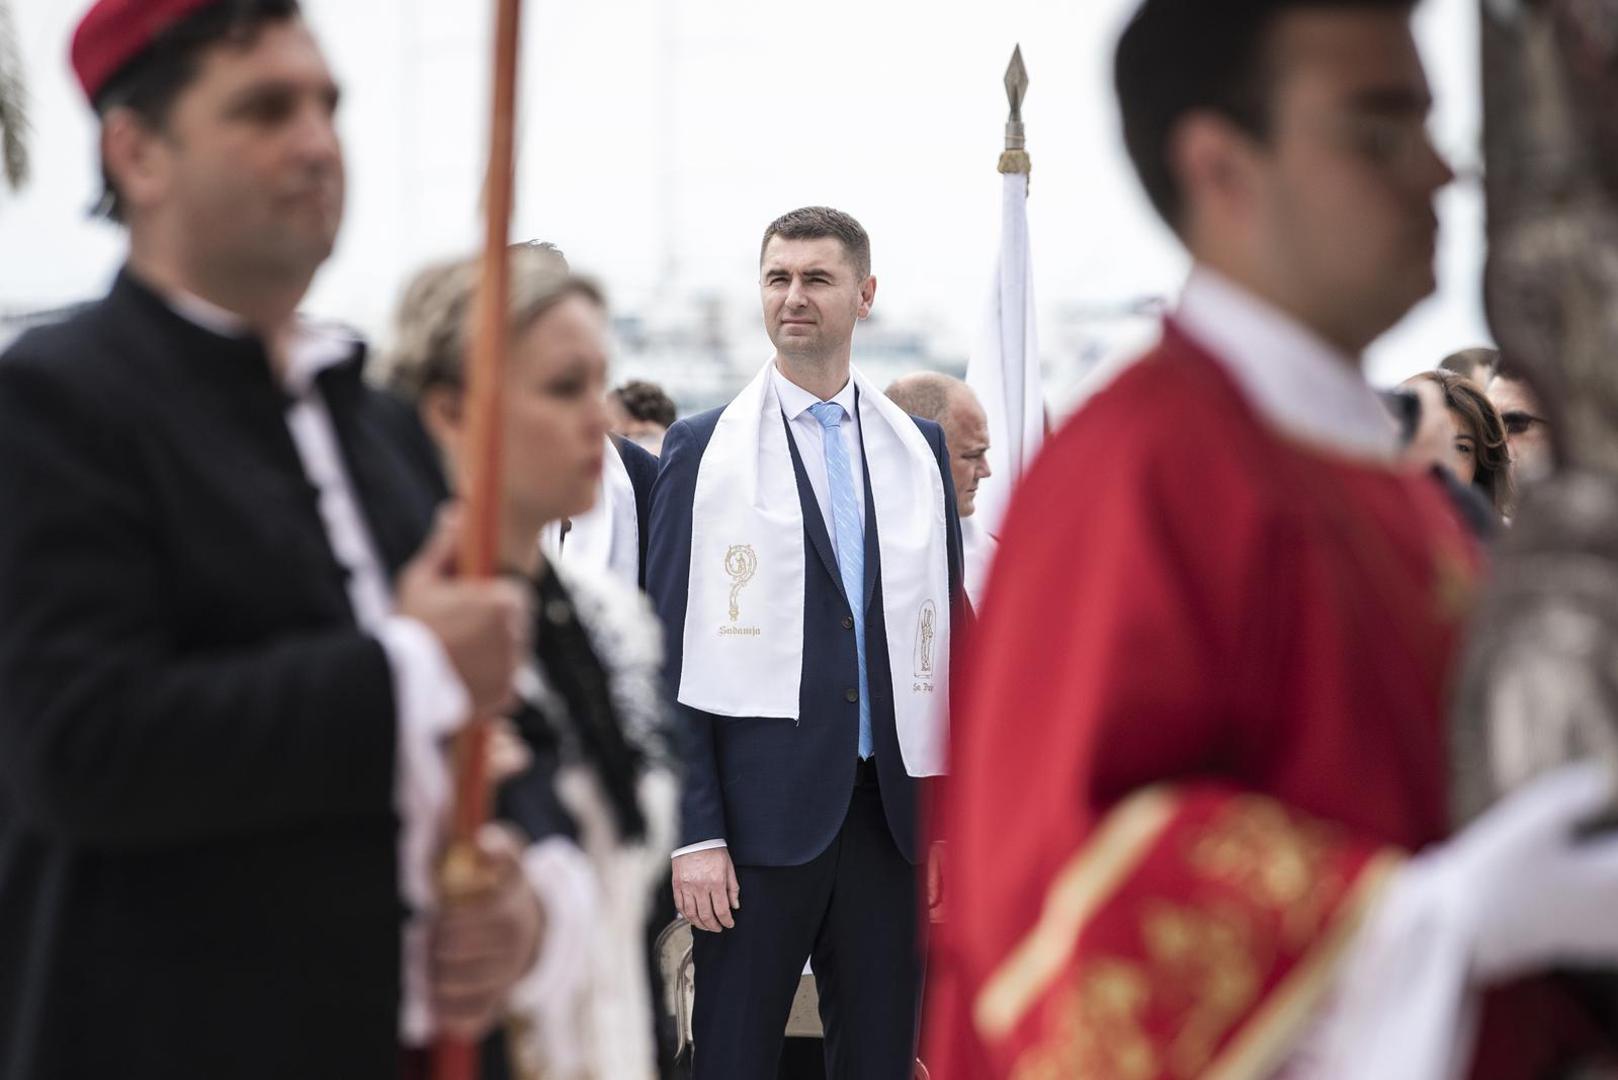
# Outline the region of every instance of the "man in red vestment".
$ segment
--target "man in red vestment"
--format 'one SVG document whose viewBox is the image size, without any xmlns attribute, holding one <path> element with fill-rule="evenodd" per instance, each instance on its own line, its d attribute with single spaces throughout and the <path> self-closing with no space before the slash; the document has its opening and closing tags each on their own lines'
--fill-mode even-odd
<svg viewBox="0 0 1618 1080">
<path fill-rule="evenodd" d="M 935 938 L 923 1055 L 935 1078 L 1274 1076 L 1445 1077 L 1472 1066 L 1475 1075 L 1532 1077 L 1582 1030 L 1548 984 L 1523 983 L 1480 1010 L 1484 991 L 1566 960 L 1611 961 L 1618 953 L 1618 845 L 1574 840 L 1572 827 L 1611 799 L 1609 778 L 1588 769 L 1554 774 L 1453 839 L 1448 835 L 1443 691 L 1479 561 L 1439 487 L 1398 464 L 1398 431 L 1360 371 L 1360 353 L 1434 287 L 1435 193 L 1453 177 L 1424 133 L 1431 98 L 1409 28 L 1411 3 L 1394 0 L 1144 0 L 1118 45 L 1116 76 L 1127 145 L 1150 198 L 1194 258 L 1190 279 L 1158 346 L 1100 391 L 1048 444 L 1011 506 L 979 626 L 964 650 L 955 695 L 953 775 L 939 809 L 950 917 Z"/>
</svg>

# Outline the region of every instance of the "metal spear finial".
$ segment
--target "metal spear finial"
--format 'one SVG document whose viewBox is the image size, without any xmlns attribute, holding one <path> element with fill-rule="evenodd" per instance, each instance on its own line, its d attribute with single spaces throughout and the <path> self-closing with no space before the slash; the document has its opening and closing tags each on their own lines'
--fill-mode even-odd
<svg viewBox="0 0 1618 1080">
<path fill-rule="evenodd" d="M 1027 72 L 1018 44 L 1015 48 L 1004 78 L 1010 110 L 1006 130 L 1006 150 L 1025 149 L 1025 135 L 1021 109 L 1029 83 Z"/>
<path fill-rule="evenodd" d="M 1003 173 L 1029 173 L 1031 168 L 1030 160 L 1025 150 L 1025 132 L 1021 111 L 1029 83 L 1019 44 L 1015 48 L 1004 79 L 1010 110 L 1005 131 L 1005 151 L 1000 158 L 999 171 Z"/>
</svg>

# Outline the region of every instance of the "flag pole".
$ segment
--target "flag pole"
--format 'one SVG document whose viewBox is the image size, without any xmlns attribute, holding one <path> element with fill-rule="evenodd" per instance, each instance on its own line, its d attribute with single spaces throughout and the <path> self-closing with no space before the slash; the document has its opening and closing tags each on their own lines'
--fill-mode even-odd
<svg viewBox="0 0 1618 1080">
<path fill-rule="evenodd" d="M 516 93 L 521 0 L 496 0 L 493 89 L 490 116 L 489 158 L 484 191 L 485 232 L 467 372 L 468 443 L 470 451 L 462 480 L 466 511 L 459 570 L 467 577 L 488 578 L 496 573 L 500 524 L 503 367 L 508 347 L 509 309 L 509 232 L 514 190 Z M 459 738 L 455 756 L 457 771 L 451 843 L 441 868 L 441 883 L 446 899 L 473 894 L 486 886 L 486 876 L 475 845 L 477 832 L 490 816 L 491 795 L 486 763 L 491 716 L 475 716 Z M 434 1047 L 433 1073 L 435 1080 L 478 1080 L 477 1043 L 440 1036 Z"/>
<path fill-rule="evenodd" d="M 1022 197 L 1025 203 L 1031 190 L 1031 158 L 1026 149 L 1026 138 L 1021 109 L 1027 94 L 1030 79 L 1018 43 L 1015 47 L 1004 77 L 1009 109 L 1005 133 L 1005 146 L 998 164 L 998 171 L 1003 175 L 1022 175 Z M 1006 478 L 1008 486 L 1018 478 L 1031 462 L 1034 447 L 1025 446 L 1020 438 L 1017 444 L 1019 452 L 1014 474 Z M 1048 426 L 1041 408 L 1041 433 L 1048 436 Z M 1022 278 L 1021 290 L 1025 292 L 1032 284 L 1027 278 Z M 1021 215 L 1023 229 L 1026 233 L 1026 210 Z M 1026 352 L 1030 344 L 1025 340 L 1022 346 Z"/>
<path fill-rule="evenodd" d="M 1006 507 L 1019 480 L 1043 440 L 1045 423 L 1032 295 L 1032 269 L 1029 251 L 1028 198 L 1031 159 L 1027 150 L 1023 111 L 1030 82 L 1019 44 L 1014 49 L 1002 80 L 1009 108 L 997 170 L 1001 174 L 1000 239 L 987 310 L 967 367 L 966 381 L 984 407 L 990 433 L 989 461 L 997 480 L 978 495 L 976 511 L 962 530 L 992 538 L 998 533 Z"/>
</svg>

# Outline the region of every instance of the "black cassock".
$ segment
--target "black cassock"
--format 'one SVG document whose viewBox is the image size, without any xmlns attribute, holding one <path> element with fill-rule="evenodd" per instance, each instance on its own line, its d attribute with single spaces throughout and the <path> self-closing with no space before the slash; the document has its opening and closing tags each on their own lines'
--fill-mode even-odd
<svg viewBox="0 0 1618 1080">
<path fill-rule="evenodd" d="M 398 900 L 394 800 L 395 706 L 389 665 L 380 643 L 357 629 L 344 581 L 284 416 L 287 402 L 257 341 L 221 338 L 180 318 L 125 271 L 107 298 L 64 323 L 30 332 L 0 360 L 0 1078 L 239 1078 L 377 1080 L 397 1075 L 401 904 Z M 429 448 L 403 407 L 362 384 L 357 356 L 318 377 L 369 532 L 391 575 L 423 540 L 442 489 Z"/>
</svg>

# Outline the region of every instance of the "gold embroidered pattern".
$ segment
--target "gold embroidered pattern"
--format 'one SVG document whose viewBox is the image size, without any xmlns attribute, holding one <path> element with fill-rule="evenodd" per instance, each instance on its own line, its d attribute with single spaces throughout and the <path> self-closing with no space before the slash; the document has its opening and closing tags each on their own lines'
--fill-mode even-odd
<svg viewBox="0 0 1618 1080">
<path fill-rule="evenodd" d="M 751 580 L 757 570 L 758 558 L 754 549 L 749 545 L 740 544 L 730 546 L 727 550 L 724 561 L 724 567 L 732 582 L 729 595 L 729 615 L 733 624 L 739 620 L 739 593 Z"/>
<path fill-rule="evenodd" d="M 974 1003 L 974 1024 L 981 1035 L 991 1040 L 1007 1037 L 1044 992 L 1061 978 L 1071 950 L 1096 912 L 1133 872 L 1171 820 L 1176 802 L 1167 790 L 1152 788 L 1137 793 L 1110 813 L 1087 846 L 1061 869 L 1049 889 L 1038 921 L 981 988 Z"/>
<path fill-rule="evenodd" d="M 1339 840 L 1328 827 L 1312 822 L 1301 822 L 1273 800 L 1250 796 L 1236 797 L 1205 833 L 1191 840 L 1188 862 L 1203 877 L 1235 887 L 1256 906 L 1282 915 L 1284 942 L 1291 950 L 1302 946 L 1315 936 L 1334 897 L 1341 893 L 1341 876 L 1331 870 L 1331 856 Z"/>
<path fill-rule="evenodd" d="M 1184 1015 L 1184 1023 L 1168 1047 L 1168 1063 L 1173 1074 L 1188 1079 L 1199 1075 L 1213 1057 L 1225 1033 L 1250 1009 L 1259 992 L 1262 973 L 1273 962 L 1262 936 L 1243 913 L 1232 908 L 1210 911 L 1159 902 L 1148 909 L 1142 920 L 1142 936 L 1157 975 L 1155 984 L 1176 999 L 1171 1004 Z"/>
<path fill-rule="evenodd" d="M 1073 985 L 1064 990 L 1053 1008 L 1051 1037 L 1021 1056 L 1012 1070 L 1012 1080 L 1150 1080 L 1159 1073 L 1159 1062 L 1151 1041 L 1144 1032 L 1141 1017 L 1151 995 L 1150 981 L 1139 965 L 1116 959 L 1103 959 L 1088 967 Z"/>
<path fill-rule="evenodd" d="M 1074 965 L 1071 950 L 1107 901 L 1093 896 L 1080 923 L 1064 925 L 1066 975 L 1044 1009 L 1042 1034 L 1015 1061 L 1013 1080 L 1152 1080 L 1157 1077 L 1246 1076 L 1252 1066 L 1273 1069 L 1316 1000 L 1342 948 L 1395 858 L 1391 854 L 1371 862 L 1350 888 L 1339 859 L 1343 837 L 1331 826 L 1292 814 L 1271 798 L 1235 795 L 1200 826 L 1189 824 L 1159 852 L 1177 861 L 1188 873 L 1172 900 L 1161 895 L 1128 901 L 1135 927 Z M 1287 956 L 1294 962 L 1272 993 L 1262 996 L 1270 975 Z M 996 1017 L 1007 1034 L 1019 1013 L 1010 1009 Z M 1046 925 L 1045 947 L 1059 945 Z"/>
<path fill-rule="evenodd" d="M 1291 1052 L 1295 1038 L 1309 1022 L 1332 979 L 1349 944 L 1394 871 L 1403 863 L 1403 855 L 1390 849 L 1373 856 L 1357 876 L 1333 918 L 1307 952 L 1244 1021 L 1201 1080 L 1243 1080 L 1274 1075 Z"/>
</svg>

